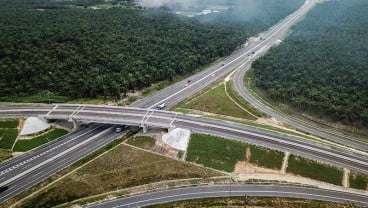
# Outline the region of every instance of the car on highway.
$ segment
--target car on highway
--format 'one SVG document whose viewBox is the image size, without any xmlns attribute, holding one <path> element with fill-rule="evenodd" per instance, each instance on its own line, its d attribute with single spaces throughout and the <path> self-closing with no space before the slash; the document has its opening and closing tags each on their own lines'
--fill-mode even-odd
<svg viewBox="0 0 368 208">
<path fill-rule="evenodd" d="M 0 193 L 5 191 L 9 188 L 6 186 L 1 186 L 0 189 Z"/>
<path fill-rule="evenodd" d="M 185 83 L 185 87 L 189 86 L 192 82 L 192 80 L 187 80 L 186 85 Z"/>
<path fill-rule="evenodd" d="M 163 103 L 157 106 L 156 107 L 157 110 L 161 110 L 165 108 L 167 105 L 166 101 L 165 103 Z"/>
<path fill-rule="evenodd" d="M 115 127 L 115 133 L 119 133 L 122 132 L 122 128 L 121 127 L 117 127 L 116 129 Z"/>
</svg>

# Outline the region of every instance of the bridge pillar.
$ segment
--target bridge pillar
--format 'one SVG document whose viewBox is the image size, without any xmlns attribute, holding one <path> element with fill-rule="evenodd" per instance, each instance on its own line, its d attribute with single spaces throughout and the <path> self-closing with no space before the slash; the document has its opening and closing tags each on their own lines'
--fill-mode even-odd
<svg viewBox="0 0 368 208">
<path fill-rule="evenodd" d="M 146 134 L 148 130 L 148 126 L 146 125 L 142 125 L 143 130 L 143 134 Z"/>
<path fill-rule="evenodd" d="M 70 117 L 68 121 L 73 123 L 73 129 L 77 129 L 79 126 L 79 122 L 74 119 L 71 118 Z"/>
</svg>

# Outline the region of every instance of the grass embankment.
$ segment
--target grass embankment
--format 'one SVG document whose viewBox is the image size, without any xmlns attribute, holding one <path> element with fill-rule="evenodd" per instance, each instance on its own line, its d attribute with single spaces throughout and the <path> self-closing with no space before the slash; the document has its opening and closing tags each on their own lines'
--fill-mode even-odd
<svg viewBox="0 0 368 208">
<path fill-rule="evenodd" d="M 248 111 L 252 113 L 254 115 L 258 117 L 268 117 L 267 114 L 264 113 L 255 108 L 248 102 L 235 91 L 233 82 L 231 81 L 229 82 L 227 82 L 226 87 L 227 87 L 227 91 L 229 95 L 233 100 L 244 108 Z"/>
<path fill-rule="evenodd" d="M 261 124 L 255 122 L 256 119 L 262 117 L 267 118 L 267 115 L 259 111 L 246 101 L 234 90 L 232 82 L 228 82 L 227 87 L 227 91 L 232 99 L 241 106 L 245 109 L 250 112 L 257 117 L 251 115 L 242 109 L 233 102 L 229 98 L 225 93 L 225 89 L 223 83 L 214 88 L 208 90 L 204 92 L 200 93 L 193 98 L 179 106 L 176 111 L 186 114 L 190 113 L 190 109 L 192 109 L 207 112 L 226 116 L 230 116 L 230 117 L 208 116 L 218 119 L 231 121 L 241 123 L 252 126 L 260 128 L 278 132 L 302 137 L 309 139 L 315 140 L 315 138 L 307 136 L 308 135 L 285 129 L 279 128 L 273 126 Z M 243 119 L 241 120 L 236 120 L 236 118 Z M 234 119 L 230 118 L 231 117 L 234 117 Z"/>
<path fill-rule="evenodd" d="M 283 157 L 284 156 L 282 152 L 275 151 L 260 147 L 258 147 L 241 142 L 207 135 L 197 134 L 192 134 L 188 147 L 186 160 L 189 161 L 198 163 L 208 167 L 229 172 L 233 172 L 236 164 L 239 161 L 247 161 L 258 165 L 264 167 L 274 169 L 280 169 L 282 165 Z M 247 158 L 246 151 L 248 147 L 250 151 L 250 158 Z"/>
<path fill-rule="evenodd" d="M 229 99 L 225 93 L 225 89 L 223 84 L 221 84 L 191 100 L 181 106 L 184 108 L 194 109 L 196 110 L 213 113 L 240 118 L 251 120 L 256 120 L 256 118 L 242 109 Z"/>
<path fill-rule="evenodd" d="M 0 162 L 4 161 L 12 157 L 12 152 L 8 150 L 0 149 Z"/>
<path fill-rule="evenodd" d="M 63 103 L 67 102 L 70 98 L 64 96 L 60 96 L 48 91 L 43 91 L 39 93 L 34 95 L 27 96 L 17 95 L 19 96 L 14 96 L 0 97 L 1 100 L 5 102 L 9 102 L 26 103 Z"/>
<path fill-rule="evenodd" d="M 33 138 L 28 140 L 18 140 L 15 145 L 13 151 L 20 152 L 25 152 L 32 149 L 44 144 L 48 142 L 61 137 L 68 133 L 69 132 L 63 129 L 52 129 L 52 130 L 44 134 Z"/>
<path fill-rule="evenodd" d="M 259 100 L 266 105 L 272 108 L 282 114 L 288 116 L 293 117 L 303 122 L 308 123 L 320 128 L 326 129 L 336 134 L 340 134 L 354 140 L 359 140 L 366 141 L 368 134 L 367 128 L 361 128 L 354 126 L 345 125 L 341 123 L 337 122 L 337 123 L 327 119 L 328 118 L 319 118 L 319 116 L 311 115 L 304 113 L 297 109 L 293 108 L 291 104 L 284 101 L 285 100 L 279 101 L 271 99 L 269 95 L 263 90 L 257 87 L 253 84 L 248 84 L 246 80 L 251 78 L 251 80 L 255 79 L 254 74 L 254 69 L 249 69 L 244 77 L 246 86 L 250 93 Z"/>
<path fill-rule="evenodd" d="M 151 137 L 141 136 L 136 136 L 131 138 L 127 141 L 127 145 L 128 144 L 144 149 L 148 149 L 152 148 L 155 144 L 155 139 Z"/>
<path fill-rule="evenodd" d="M 19 122 L 18 120 L 14 119 L 10 120 L 6 120 L 0 121 L 0 148 L 3 149 L 7 150 L 11 150 L 12 147 L 17 137 L 18 133 L 17 127 Z"/>
<path fill-rule="evenodd" d="M 292 155 L 290 155 L 288 163 L 287 171 L 288 173 L 292 173 L 305 177 L 337 185 L 342 185 L 343 171 L 343 170 L 332 166 L 303 158 Z"/>
<path fill-rule="evenodd" d="M 209 198 L 189 200 L 182 201 L 164 204 L 149 206 L 146 208 L 165 208 L 188 207 L 262 207 L 285 208 L 345 208 L 347 205 L 328 202 L 315 201 L 311 200 L 299 199 L 286 198 L 252 197 L 221 197 L 219 198 Z"/>
<path fill-rule="evenodd" d="M 29 207 L 49 207 L 81 198 L 95 195 L 107 192 L 139 185 L 166 180 L 191 178 L 200 177 L 208 177 L 222 175 L 214 171 L 196 166 L 183 162 L 143 151 L 124 145 L 120 145 L 111 151 L 78 170 L 55 184 L 47 190 L 42 192 L 25 203 L 24 206 Z"/>
<path fill-rule="evenodd" d="M 351 172 L 350 175 L 349 179 L 350 187 L 353 188 L 365 190 L 368 190 L 368 176 L 359 173 L 353 172 Z"/>
</svg>

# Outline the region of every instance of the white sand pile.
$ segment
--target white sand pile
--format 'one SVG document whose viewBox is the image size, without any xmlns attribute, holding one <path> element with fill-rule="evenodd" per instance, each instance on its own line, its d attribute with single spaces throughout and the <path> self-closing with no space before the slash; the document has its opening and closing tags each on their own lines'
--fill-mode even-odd
<svg viewBox="0 0 368 208">
<path fill-rule="evenodd" d="M 188 130 L 187 129 L 175 128 L 168 133 L 163 135 L 162 139 L 165 143 L 174 148 L 178 150 L 185 151 L 186 151 L 189 141 L 191 132 Z"/>
<path fill-rule="evenodd" d="M 46 130 L 50 128 L 50 125 L 43 119 L 36 117 L 30 117 L 25 120 L 25 121 L 22 129 L 20 135 L 23 136 L 32 135 L 37 134 Z"/>
</svg>

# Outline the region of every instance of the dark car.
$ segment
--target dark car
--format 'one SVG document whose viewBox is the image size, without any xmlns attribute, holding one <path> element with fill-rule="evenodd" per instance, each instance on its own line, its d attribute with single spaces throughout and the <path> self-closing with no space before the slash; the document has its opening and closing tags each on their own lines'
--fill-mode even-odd
<svg viewBox="0 0 368 208">
<path fill-rule="evenodd" d="M 0 193 L 1 193 L 7 190 L 8 188 L 8 186 L 1 186 L 0 189 Z"/>
</svg>

